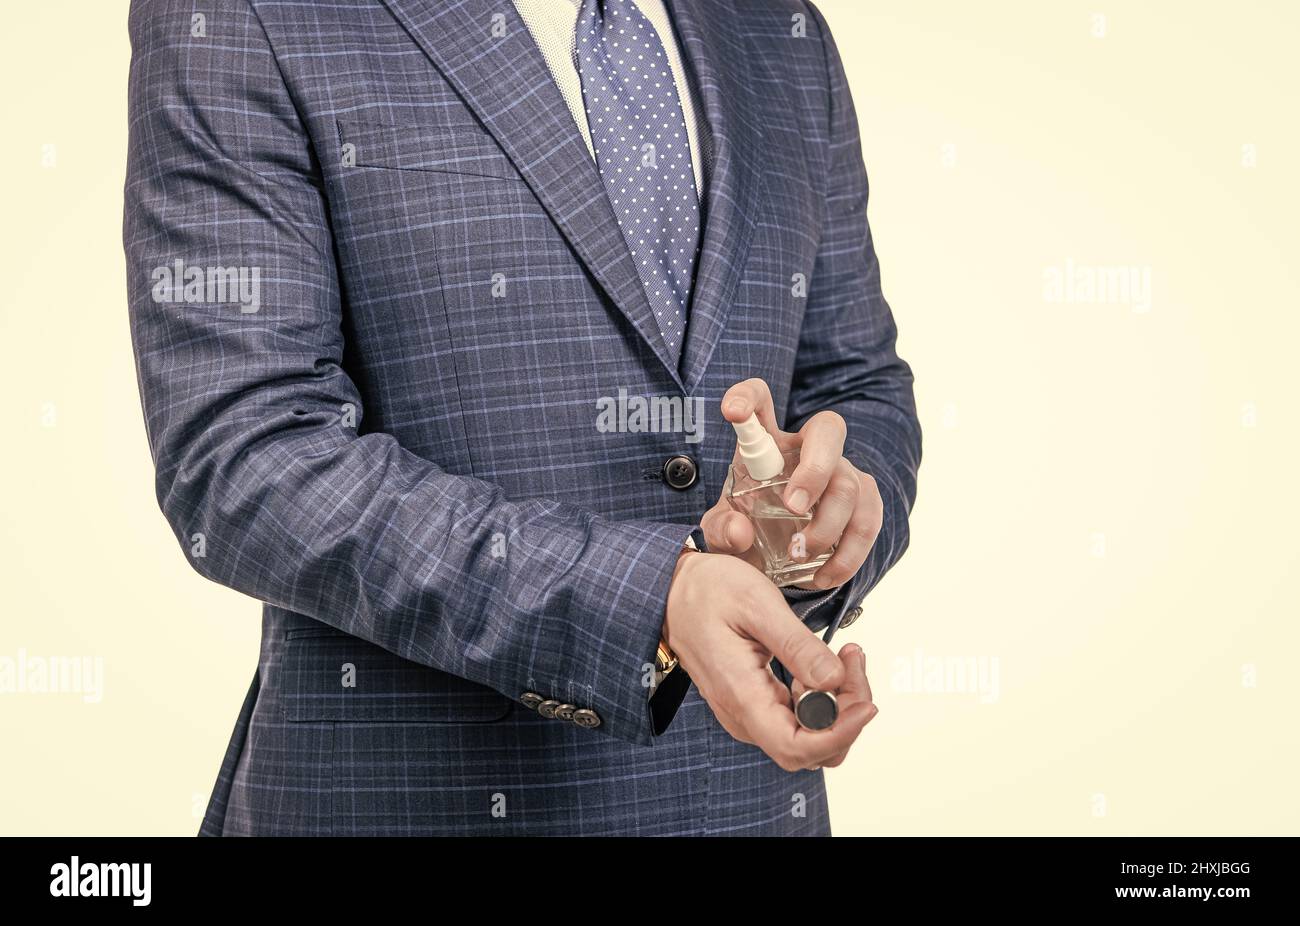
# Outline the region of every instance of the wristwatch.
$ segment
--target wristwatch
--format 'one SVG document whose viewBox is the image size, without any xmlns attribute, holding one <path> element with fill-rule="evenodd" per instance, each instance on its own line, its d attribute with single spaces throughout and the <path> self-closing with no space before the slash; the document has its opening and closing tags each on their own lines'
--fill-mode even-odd
<svg viewBox="0 0 1300 926">
<path fill-rule="evenodd" d="M 657 688 L 664 678 L 678 666 L 679 662 L 675 654 L 661 636 L 655 656 L 655 687 Z"/>
</svg>

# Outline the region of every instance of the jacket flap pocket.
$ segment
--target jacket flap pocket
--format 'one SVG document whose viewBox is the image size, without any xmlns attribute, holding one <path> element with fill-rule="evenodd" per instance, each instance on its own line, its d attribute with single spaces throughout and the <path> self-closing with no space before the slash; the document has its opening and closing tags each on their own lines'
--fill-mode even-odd
<svg viewBox="0 0 1300 926">
<path fill-rule="evenodd" d="M 513 704 L 508 698 L 487 687 L 403 659 L 362 639 L 334 631 L 291 632 L 286 641 L 276 692 L 285 718 L 292 721 L 451 723 L 491 722 L 504 718 Z"/>
<path fill-rule="evenodd" d="M 455 173 L 522 181 L 512 163 L 488 132 L 473 123 L 439 125 L 429 124 L 395 124 L 368 120 L 363 117 L 336 119 L 344 164 L 352 163 L 356 166 Z"/>
</svg>

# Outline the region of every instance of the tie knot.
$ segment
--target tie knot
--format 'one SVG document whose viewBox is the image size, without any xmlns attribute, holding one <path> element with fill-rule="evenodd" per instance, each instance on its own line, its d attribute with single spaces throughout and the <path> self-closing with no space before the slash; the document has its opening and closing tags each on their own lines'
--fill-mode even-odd
<svg viewBox="0 0 1300 926">
<path fill-rule="evenodd" d="M 581 0 L 579 15 L 580 23 L 593 21 L 601 25 L 608 20 L 616 20 L 622 17 L 629 17 L 640 14 L 634 0 Z"/>
</svg>

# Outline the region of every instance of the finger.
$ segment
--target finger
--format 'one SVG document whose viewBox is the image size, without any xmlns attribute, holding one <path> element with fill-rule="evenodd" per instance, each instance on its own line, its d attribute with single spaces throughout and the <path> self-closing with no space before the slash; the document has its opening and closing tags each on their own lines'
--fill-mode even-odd
<svg viewBox="0 0 1300 926">
<path fill-rule="evenodd" d="M 858 473 L 847 460 L 840 458 L 833 474 L 818 502 L 813 518 L 797 536 L 802 536 L 806 559 L 827 551 L 836 546 L 857 512 L 862 482 Z M 845 579 L 856 573 L 855 568 Z"/>
<path fill-rule="evenodd" d="M 784 665 L 792 676 L 810 688 L 834 691 L 844 682 L 845 666 L 823 641 L 804 625 L 792 612 L 780 592 L 770 586 L 771 595 L 764 593 L 756 596 L 747 612 L 748 619 L 744 629 Z"/>
<path fill-rule="evenodd" d="M 808 689 L 797 679 L 792 679 L 790 686 L 791 704 L 797 704 L 799 697 L 803 695 Z"/>
<path fill-rule="evenodd" d="M 859 649 L 859 657 L 861 669 L 861 683 L 863 686 L 863 696 L 865 701 L 875 706 L 874 698 L 868 677 L 866 673 L 866 654 Z M 873 719 L 878 710 L 878 708 L 872 715 Z"/>
<path fill-rule="evenodd" d="M 775 695 L 768 700 L 750 697 L 746 702 L 748 709 L 743 723 L 749 738 L 786 771 L 795 771 L 821 765 L 849 749 L 867 719 L 865 705 L 858 704 L 844 714 L 836 725 L 825 731 L 808 731 L 799 726 L 791 709 Z M 773 676 L 772 681 L 777 689 L 785 689 Z"/>
<path fill-rule="evenodd" d="M 872 703 L 872 693 L 866 673 L 865 653 L 856 643 L 850 643 L 841 648 L 839 656 L 845 666 L 846 672 L 845 682 L 840 688 L 837 696 L 841 704 Z"/>
<path fill-rule="evenodd" d="M 696 681 L 701 695 L 708 704 L 715 718 L 727 733 L 738 742 L 753 745 L 759 745 L 749 727 L 752 715 L 758 706 L 772 702 L 774 697 L 764 676 L 772 676 L 764 667 L 755 665 L 746 671 L 734 672 L 717 680 L 720 684 L 712 684 L 702 676 Z"/>
<path fill-rule="evenodd" d="M 789 698 L 789 691 L 766 666 L 729 676 L 730 689 L 724 701 L 731 725 L 741 731 L 743 737 L 732 733 L 733 737 L 757 746 L 775 760 L 780 743 L 791 740 L 798 725 Z"/>
<path fill-rule="evenodd" d="M 863 727 L 877 715 L 878 709 L 872 702 L 872 694 L 865 670 L 865 654 L 857 644 L 848 644 L 840 649 L 839 657 L 846 667 L 846 681 L 837 694 L 837 700 L 841 710 L 847 715 L 848 710 L 859 705 L 867 705 L 869 709 Z M 836 768 L 847 758 L 848 750 L 844 750 L 822 762 L 821 768 Z"/>
<path fill-rule="evenodd" d="M 853 689 L 849 687 L 854 684 L 853 673 L 858 670 L 858 664 L 853 654 L 857 644 L 846 644 L 840 651 L 838 657 L 845 668 L 846 680 L 839 690 L 833 693 L 836 700 L 837 710 L 841 710 L 855 702 L 849 698 L 849 694 Z M 791 679 L 789 689 L 792 703 L 795 707 L 796 719 L 798 719 L 798 704 L 801 697 L 807 692 L 811 690 L 797 679 Z"/>
<path fill-rule="evenodd" d="M 825 761 L 822 766 L 824 768 L 835 768 L 840 766 L 847 758 L 851 750 L 846 750 L 831 758 Z M 878 711 L 870 714 L 866 722 L 868 724 Z M 859 730 L 859 737 L 861 734 L 861 730 Z"/>
<path fill-rule="evenodd" d="M 734 385 L 723 396 L 722 409 L 725 420 L 735 423 L 743 422 L 753 413 L 762 426 L 774 437 L 779 448 L 784 452 L 799 447 L 800 436 L 782 430 L 776 418 L 773 402 L 769 388 L 763 380 L 755 378 Z M 739 447 L 732 462 L 739 462 Z"/>
<path fill-rule="evenodd" d="M 826 589 L 836 587 L 848 581 L 858 572 L 868 556 L 881 530 L 883 518 L 883 505 L 873 478 L 854 470 L 861 487 L 853 514 L 843 528 L 832 556 L 816 572 L 806 587 Z M 805 533 L 813 529 L 811 524 Z M 807 545 L 812 549 L 812 540 Z"/>
<path fill-rule="evenodd" d="M 725 394 L 722 401 L 722 411 L 725 419 L 734 423 L 742 422 L 754 413 L 768 431 L 774 433 L 781 432 L 775 418 L 774 405 L 770 390 L 765 381 L 759 378 L 752 378 L 733 385 Z"/>
<path fill-rule="evenodd" d="M 853 708 L 852 714 L 845 712 L 846 723 L 850 717 L 856 728 L 848 747 L 833 755 L 821 760 L 820 767 L 825 768 L 836 768 L 844 762 L 866 725 L 870 723 L 880 711 L 874 704 L 863 705 L 859 704 Z"/>
<path fill-rule="evenodd" d="M 770 672 L 766 672 L 767 689 L 757 688 L 749 678 L 733 678 L 735 688 L 731 702 L 738 717 L 736 725 L 743 728 L 745 739 L 756 745 L 785 770 L 794 771 L 822 765 L 847 752 L 874 710 L 874 706 L 857 703 L 842 712 L 835 725 L 825 731 L 808 731 L 799 726 L 788 701 L 789 694 Z"/>
<path fill-rule="evenodd" d="M 841 752 L 825 761 L 822 766 L 824 768 L 837 768 L 846 760 L 852 749 Z"/>
<path fill-rule="evenodd" d="M 790 479 L 783 498 L 788 509 L 797 514 L 804 514 L 820 498 L 842 457 L 846 432 L 845 420 L 836 412 L 822 411 L 813 416 L 800 430 L 800 460 Z"/>
<path fill-rule="evenodd" d="M 800 769 L 813 769 L 825 767 L 838 758 L 847 754 L 871 716 L 870 708 L 866 705 L 858 704 L 843 712 L 832 727 L 821 731 L 811 731 L 800 728 L 787 748 L 793 751 L 793 759 L 786 759 L 797 763 Z"/>
<path fill-rule="evenodd" d="M 754 533 L 751 521 L 739 512 L 724 504 L 718 504 L 707 512 L 701 520 L 701 527 L 703 531 L 707 548 L 710 552 L 736 554 L 746 551 L 754 544 Z"/>
</svg>

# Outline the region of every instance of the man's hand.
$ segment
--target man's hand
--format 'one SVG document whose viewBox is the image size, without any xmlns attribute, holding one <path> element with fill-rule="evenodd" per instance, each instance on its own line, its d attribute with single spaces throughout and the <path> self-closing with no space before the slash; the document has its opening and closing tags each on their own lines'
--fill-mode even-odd
<svg viewBox="0 0 1300 926">
<path fill-rule="evenodd" d="M 685 551 L 679 558 L 669 592 L 663 636 L 726 731 L 737 740 L 758 746 L 786 771 L 839 765 L 865 725 L 876 714 L 860 648 L 846 645 L 839 658 L 792 613 L 779 589 L 750 565 L 733 556 Z M 837 692 L 840 711 L 834 726 L 822 731 L 806 731 L 795 718 L 791 693 L 773 674 L 768 663 L 775 657 L 790 670 L 798 686 Z"/>
<path fill-rule="evenodd" d="M 845 667 L 845 681 L 836 694 L 837 706 L 841 714 L 860 705 L 865 705 L 869 711 L 865 722 L 869 722 L 878 712 L 865 671 L 865 654 L 861 648 L 855 644 L 849 644 L 841 648 L 839 656 Z M 797 678 L 792 682 L 791 691 L 792 701 L 796 703 L 807 688 Z M 839 766 L 847 756 L 848 748 L 823 763 L 823 767 L 833 768 Z"/>
<path fill-rule="evenodd" d="M 814 504 L 818 508 L 804 535 L 807 559 L 836 547 L 833 555 L 803 587 L 823 590 L 837 587 L 852 578 L 863 565 L 882 526 L 883 504 L 874 478 L 857 470 L 843 455 L 846 427 L 843 417 L 832 411 L 818 412 L 796 433 L 784 432 L 778 427 L 770 391 L 765 381 L 755 378 L 734 385 L 722 399 L 722 413 L 729 422 L 742 422 L 753 412 L 783 450 L 800 449 L 800 461 L 784 493 L 785 506 L 794 514 L 805 514 Z M 701 524 L 709 552 L 733 554 L 757 565 L 753 527 L 748 518 L 731 508 L 725 497 L 704 515 Z"/>
</svg>

